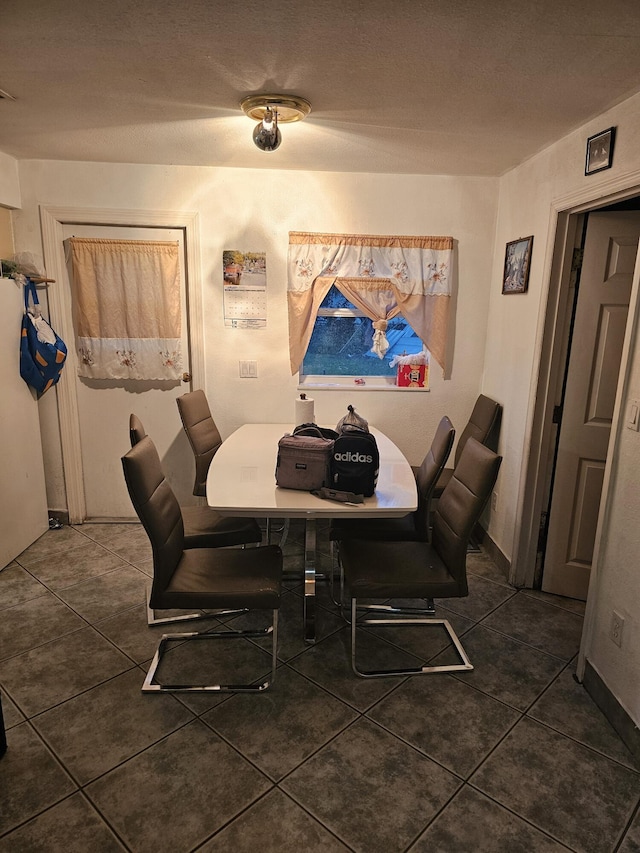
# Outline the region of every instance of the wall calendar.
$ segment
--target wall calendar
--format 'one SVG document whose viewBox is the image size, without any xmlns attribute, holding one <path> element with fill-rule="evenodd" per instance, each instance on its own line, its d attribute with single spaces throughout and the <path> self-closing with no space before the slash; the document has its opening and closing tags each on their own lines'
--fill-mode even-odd
<svg viewBox="0 0 640 853">
<path fill-rule="evenodd" d="M 242 252 L 235 250 L 224 250 L 223 255 L 224 306 L 224 326 L 232 328 L 254 329 L 266 327 L 267 307 L 266 280 L 266 254 L 262 252 Z"/>
</svg>

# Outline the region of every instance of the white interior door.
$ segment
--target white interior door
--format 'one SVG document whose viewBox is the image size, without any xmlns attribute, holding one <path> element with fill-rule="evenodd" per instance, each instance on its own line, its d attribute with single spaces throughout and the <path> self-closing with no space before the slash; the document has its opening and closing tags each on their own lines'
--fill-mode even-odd
<svg viewBox="0 0 640 853">
<path fill-rule="evenodd" d="M 131 412 L 139 416 L 158 449 L 165 472 L 181 502 L 188 500 L 192 490 L 194 465 L 191 452 L 183 432 L 175 400 L 177 396 L 192 389 L 189 382 L 114 380 L 94 380 L 75 376 L 80 434 L 82 474 L 87 520 L 110 520 L 135 518 L 122 473 L 121 458 L 130 446 L 128 425 Z M 183 372 L 190 375 L 184 242 L 182 229 L 83 225 L 63 225 L 63 239 L 74 236 L 111 239 L 179 241 L 181 248 L 181 284 Z"/>
<path fill-rule="evenodd" d="M 640 228 L 640 212 L 615 213 L 593 213 L 589 215 L 561 422 L 542 583 L 543 591 L 586 600 L 605 468 Z"/>
</svg>

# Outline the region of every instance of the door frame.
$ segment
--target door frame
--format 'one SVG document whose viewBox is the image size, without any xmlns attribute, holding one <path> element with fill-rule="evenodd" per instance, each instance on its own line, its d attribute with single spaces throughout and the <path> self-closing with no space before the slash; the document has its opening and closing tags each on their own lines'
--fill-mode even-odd
<svg viewBox="0 0 640 853">
<path fill-rule="evenodd" d="M 65 281 L 66 271 L 63 242 L 63 226 L 77 224 L 103 226 L 123 226 L 178 229 L 184 231 L 188 335 L 190 343 L 190 368 L 193 388 L 205 388 L 204 341 L 199 230 L 198 213 L 181 211 L 154 211 L 96 208 L 63 207 L 39 205 L 45 268 L 48 276 L 59 282 Z M 62 457 L 69 524 L 81 524 L 86 515 L 80 436 L 80 426 L 76 384 L 77 358 L 75 347 L 69 346 L 67 367 L 56 387 Z M 48 292 L 50 321 L 63 340 L 72 341 L 76 336 L 68 318 L 72 316 L 71 291 L 64 287 L 50 287 Z M 67 371 L 71 373 L 70 381 Z"/>
<path fill-rule="evenodd" d="M 625 199 L 640 195 L 640 170 L 552 200 L 549 222 L 543 281 L 549 282 L 546 297 L 541 302 L 534 364 L 538 364 L 537 379 L 531 383 L 519 492 L 510 580 L 515 586 L 532 588 L 535 584 L 538 541 L 541 514 L 545 506 L 548 470 L 552 459 L 554 436 L 553 411 L 560 373 L 563 368 L 563 324 L 566 316 L 573 250 L 579 215 Z M 578 667 L 579 678 L 584 664 L 584 651 L 591 630 L 592 594 L 597 580 L 598 560 L 602 532 L 609 509 L 611 467 L 620 431 L 620 404 L 629 368 L 630 341 L 638 319 L 638 268 L 633 283 L 606 464 L 582 644 Z"/>
</svg>

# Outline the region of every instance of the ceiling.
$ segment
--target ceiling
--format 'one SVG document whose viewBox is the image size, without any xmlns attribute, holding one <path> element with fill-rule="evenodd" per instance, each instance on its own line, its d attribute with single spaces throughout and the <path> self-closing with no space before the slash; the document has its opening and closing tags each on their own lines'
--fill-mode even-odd
<svg viewBox="0 0 640 853">
<path fill-rule="evenodd" d="M 0 150 L 17 158 L 367 172 L 494 176 L 501 174 L 640 89 L 640 9 L 637 0 L 309 0 L 182 0 L 0 0 L 0 87 L 17 100 L 0 99 Z M 312 114 L 300 124 L 282 126 L 283 143 L 276 152 L 262 152 L 251 143 L 252 122 L 239 109 L 242 97 L 259 92 L 297 94 L 312 102 Z"/>
</svg>

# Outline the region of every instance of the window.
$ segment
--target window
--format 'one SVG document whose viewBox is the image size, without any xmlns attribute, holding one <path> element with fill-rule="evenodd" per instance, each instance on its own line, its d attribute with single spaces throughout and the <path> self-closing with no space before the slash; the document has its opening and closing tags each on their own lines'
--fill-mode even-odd
<svg viewBox="0 0 640 853">
<path fill-rule="evenodd" d="M 370 351 L 373 338 L 372 321 L 351 303 L 336 287 L 332 286 L 320 306 L 309 345 L 302 364 L 301 376 L 396 376 L 396 368 L 388 367 L 393 355 L 399 355 L 420 352 L 425 346 L 401 314 L 389 321 L 386 335 L 390 346 L 383 360 Z"/>
<path fill-rule="evenodd" d="M 302 384 L 331 386 L 366 383 L 359 373 L 371 376 L 370 386 L 395 387 L 389 367 L 378 356 L 376 368 L 375 355 L 368 355 L 370 330 L 373 326 L 373 347 L 378 355 L 389 348 L 388 323 L 395 336 L 387 360 L 424 351 L 421 341 L 426 343 L 435 360 L 445 369 L 453 251 L 453 237 L 328 234 L 289 232 L 287 294 L 289 321 L 289 350 L 291 374 L 300 373 Z M 344 296 L 344 302 L 335 291 L 329 295 L 333 286 Z M 391 320 L 399 315 L 408 322 Z M 372 324 L 366 323 L 366 316 L 374 318 Z M 317 334 L 309 351 L 314 330 Z"/>
</svg>

